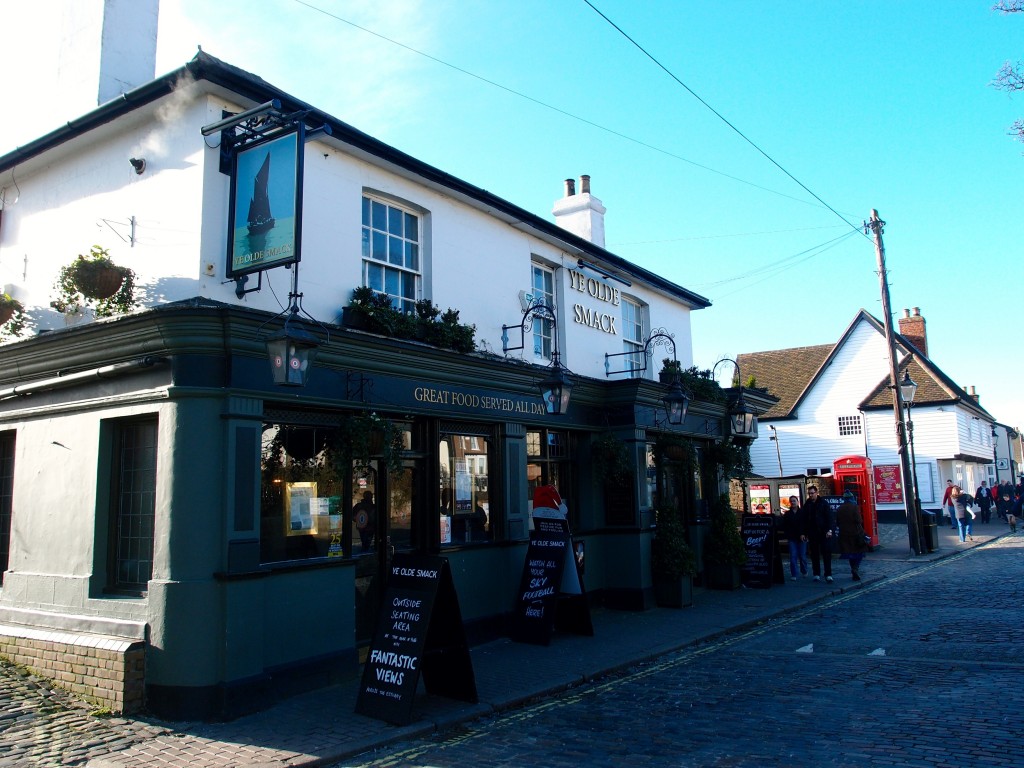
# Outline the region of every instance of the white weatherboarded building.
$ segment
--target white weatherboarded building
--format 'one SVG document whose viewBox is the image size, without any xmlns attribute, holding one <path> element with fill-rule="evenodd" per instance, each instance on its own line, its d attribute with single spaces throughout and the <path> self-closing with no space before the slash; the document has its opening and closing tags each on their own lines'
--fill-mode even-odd
<svg viewBox="0 0 1024 768">
<path fill-rule="evenodd" d="M 757 384 L 781 399 L 762 416 L 759 436 L 750 447 L 754 473 L 767 478 L 830 474 L 834 460 L 849 456 L 866 456 L 875 465 L 900 465 L 890 385 L 888 348 L 882 323 L 862 309 L 836 344 L 741 354 L 738 358 L 743 371 L 755 377 Z M 994 419 L 977 401 L 928 359 L 924 317 L 917 310 L 904 312 L 897 340 L 900 376 L 907 371 L 919 387 L 911 411 L 920 499 L 925 509 L 939 509 L 947 478 L 973 492 L 982 481 L 993 481 Z M 880 504 L 879 520 L 898 519 L 906 513 L 902 504 Z"/>
</svg>

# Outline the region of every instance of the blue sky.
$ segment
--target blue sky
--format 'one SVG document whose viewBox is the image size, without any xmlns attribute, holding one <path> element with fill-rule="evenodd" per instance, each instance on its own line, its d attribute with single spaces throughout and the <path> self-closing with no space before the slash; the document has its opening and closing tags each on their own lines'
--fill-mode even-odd
<svg viewBox="0 0 1024 768">
<path fill-rule="evenodd" d="M 858 229 L 874 207 L 883 219 L 893 312 L 919 306 L 927 322 L 931 358 L 959 384 L 977 387 L 983 405 L 1001 422 L 1024 427 L 1019 305 L 1024 218 L 1018 212 L 1024 168 L 1024 146 L 1007 135 L 1011 122 L 1024 115 L 1024 93 L 1015 99 L 988 86 L 1004 61 L 1024 59 L 1024 14 L 1005 16 L 990 11 L 991 0 L 732 3 L 590 0 L 666 69 L 661 68 L 582 0 L 259 0 L 162 0 L 157 71 L 170 71 L 193 57 L 197 45 L 426 162 L 547 218 L 566 178 L 591 174 L 593 193 L 605 203 L 608 249 L 711 299 L 713 307 L 694 314 L 694 358 L 702 368 L 742 352 L 836 342 L 861 307 L 882 316 L 874 246 Z M 726 118 L 736 131 L 682 87 L 665 69 Z"/>
</svg>

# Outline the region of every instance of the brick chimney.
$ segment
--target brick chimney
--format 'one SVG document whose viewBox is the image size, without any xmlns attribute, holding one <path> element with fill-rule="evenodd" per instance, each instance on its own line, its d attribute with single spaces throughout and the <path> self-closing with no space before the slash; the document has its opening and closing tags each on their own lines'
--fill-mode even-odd
<svg viewBox="0 0 1024 768">
<path fill-rule="evenodd" d="M 590 193 L 590 177 L 582 174 L 579 178 L 579 193 L 577 193 L 574 179 L 565 180 L 565 196 L 554 203 L 553 212 L 556 224 L 562 228 L 602 248 L 605 248 L 605 238 L 604 215 L 606 210 L 600 200 Z"/>
<path fill-rule="evenodd" d="M 904 316 L 899 319 L 899 333 L 917 349 L 923 356 L 928 357 L 926 323 L 918 307 L 914 307 L 912 311 L 904 308 Z"/>
</svg>

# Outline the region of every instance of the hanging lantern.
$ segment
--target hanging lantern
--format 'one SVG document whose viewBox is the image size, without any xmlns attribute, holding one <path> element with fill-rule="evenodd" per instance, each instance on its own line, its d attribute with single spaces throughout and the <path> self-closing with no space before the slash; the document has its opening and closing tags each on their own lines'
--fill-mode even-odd
<svg viewBox="0 0 1024 768">
<path fill-rule="evenodd" d="M 276 385 L 301 387 L 305 385 L 320 345 L 317 338 L 304 330 L 289 325 L 290 317 L 281 332 L 267 339 L 266 345 L 274 382 Z"/>
<path fill-rule="evenodd" d="M 551 415 L 563 415 L 567 410 L 573 384 L 565 373 L 565 369 L 560 365 L 558 352 L 554 352 L 552 356 L 552 367 L 551 374 L 546 378 L 538 382 L 538 387 L 547 413 Z"/>
</svg>

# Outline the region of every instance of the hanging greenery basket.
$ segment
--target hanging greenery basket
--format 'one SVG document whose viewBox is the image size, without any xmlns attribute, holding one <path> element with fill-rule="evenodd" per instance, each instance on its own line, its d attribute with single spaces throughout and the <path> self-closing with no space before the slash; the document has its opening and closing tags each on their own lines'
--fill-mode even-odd
<svg viewBox="0 0 1024 768">
<path fill-rule="evenodd" d="M 85 297 L 98 300 L 108 299 L 116 294 L 123 285 L 125 278 L 125 270 L 116 266 L 109 262 L 89 261 L 80 259 L 73 264 L 74 278 L 80 291 Z"/>
<path fill-rule="evenodd" d="M 114 264 L 110 259 L 108 250 L 94 244 L 87 255 L 78 255 L 72 263 L 62 268 L 55 286 L 59 297 L 50 302 L 51 307 L 65 314 L 74 314 L 86 307 L 92 307 L 97 317 L 106 317 L 130 311 L 138 304 L 134 296 L 135 284 L 135 274 L 131 269 Z"/>
<path fill-rule="evenodd" d="M 6 293 L 0 293 L 0 338 L 12 338 L 20 336 L 25 327 L 28 318 L 25 313 L 25 309 L 21 302 Z"/>
</svg>

